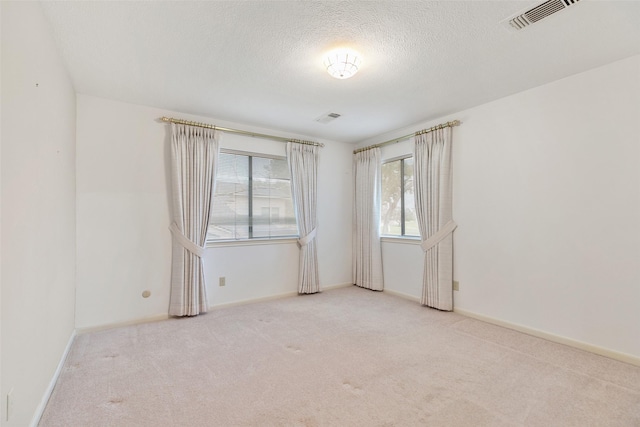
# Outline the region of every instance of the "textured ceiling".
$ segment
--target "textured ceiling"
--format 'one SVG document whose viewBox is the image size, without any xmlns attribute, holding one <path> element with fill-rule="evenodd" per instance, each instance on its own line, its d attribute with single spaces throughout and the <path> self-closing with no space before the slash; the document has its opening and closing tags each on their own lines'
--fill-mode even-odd
<svg viewBox="0 0 640 427">
<path fill-rule="evenodd" d="M 498 22 L 538 2 L 508 1 L 390 1 L 161 1 L 64 1 L 42 2 L 76 89 L 80 93 L 253 125 L 321 138 L 352 143 L 419 122 L 429 120 L 640 53 L 640 1 L 607 1 L 585 0 L 519 32 L 509 32 Z M 353 47 L 364 56 L 361 71 L 350 80 L 331 79 L 322 66 L 322 53 L 341 44 Z M 327 112 L 337 112 L 343 116 L 325 125 L 314 120 Z"/>
</svg>

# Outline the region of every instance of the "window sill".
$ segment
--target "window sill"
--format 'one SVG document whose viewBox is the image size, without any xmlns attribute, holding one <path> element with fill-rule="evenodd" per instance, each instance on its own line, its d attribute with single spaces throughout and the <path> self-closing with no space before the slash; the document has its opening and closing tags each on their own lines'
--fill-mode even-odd
<svg viewBox="0 0 640 427">
<path fill-rule="evenodd" d="M 384 236 L 381 237 L 381 242 L 386 243 L 395 243 L 415 245 L 420 245 L 422 240 L 418 237 Z"/>
<path fill-rule="evenodd" d="M 262 239 L 258 238 L 254 239 L 232 240 L 216 241 L 209 241 L 206 243 L 206 247 L 209 248 L 230 247 L 235 246 L 257 246 L 264 245 L 287 244 L 297 243 L 298 237 L 288 237 L 286 238 L 282 238 Z"/>
</svg>

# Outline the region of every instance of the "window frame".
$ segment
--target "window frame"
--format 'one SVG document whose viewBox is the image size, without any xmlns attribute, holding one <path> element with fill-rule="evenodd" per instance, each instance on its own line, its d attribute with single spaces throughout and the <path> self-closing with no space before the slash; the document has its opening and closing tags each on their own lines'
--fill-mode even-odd
<svg viewBox="0 0 640 427">
<path fill-rule="evenodd" d="M 269 237 L 252 237 L 253 233 L 254 218 L 253 205 L 253 158 L 256 157 L 265 159 L 282 160 L 287 161 L 286 156 L 230 149 L 224 148 L 220 148 L 218 153 L 242 156 L 248 157 L 248 168 L 247 172 L 248 178 L 247 194 L 248 200 L 248 237 L 235 239 L 212 239 L 207 236 L 206 247 L 235 246 L 246 246 L 272 244 L 295 243 L 299 238 L 299 229 L 294 210 L 294 218 L 296 222 L 297 234 Z M 289 183 L 292 179 L 289 175 Z M 292 203 L 293 201 L 293 193 L 292 195 Z"/>
<path fill-rule="evenodd" d="M 406 154 L 383 160 L 381 166 L 385 164 L 397 161 L 400 161 L 400 224 L 401 234 L 398 235 L 394 234 L 383 234 L 381 229 L 380 232 L 381 241 L 394 242 L 419 243 L 422 238 L 418 235 L 406 235 L 406 226 L 405 222 L 406 218 L 405 207 L 405 159 L 414 159 L 413 154 Z M 380 182 L 382 188 L 382 169 L 381 167 Z M 382 196 L 379 201 L 382 205 Z M 382 228 L 382 224 L 380 224 L 380 228 Z M 381 216 L 382 214 L 382 208 L 381 210 Z"/>
</svg>

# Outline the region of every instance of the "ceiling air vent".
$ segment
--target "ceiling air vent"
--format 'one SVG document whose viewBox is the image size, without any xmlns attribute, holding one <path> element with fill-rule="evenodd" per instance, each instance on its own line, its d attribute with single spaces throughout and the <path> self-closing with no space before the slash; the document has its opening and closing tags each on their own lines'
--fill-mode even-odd
<svg viewBox="0 0 640 427">
<path fill-rule="evenodd" d="M 581 0 L 549 0 L 544 3 L 519 13 L 512 17 L 506 19 L 500 22 L 510 30 L 514 31 L 523 29 L 547 17 L 563 10 L 579 2 Z"/>
<path fill-rule="evenodd" d="M 342 115 L 334 112 L 330 112 L 322 115 L 315 120 L 320 123 L 326 124 L 340 117 Z"/>
</svg>

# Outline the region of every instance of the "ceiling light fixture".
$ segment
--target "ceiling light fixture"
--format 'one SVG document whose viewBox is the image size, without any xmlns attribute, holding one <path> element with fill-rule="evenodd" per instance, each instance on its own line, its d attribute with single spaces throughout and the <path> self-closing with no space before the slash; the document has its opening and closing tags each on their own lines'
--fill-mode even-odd
<svg viewBox="0 0 640 427">
<path fill-rule="evenodd" d="M 332 76 L 339 79 L 346 79 L 351 77 L 356 74 L 362 62 L 359 54 L 353 50 L 347 49 L 339 49 L 328 53 L 323 61 L 328 73 Z"/>
</svg>

